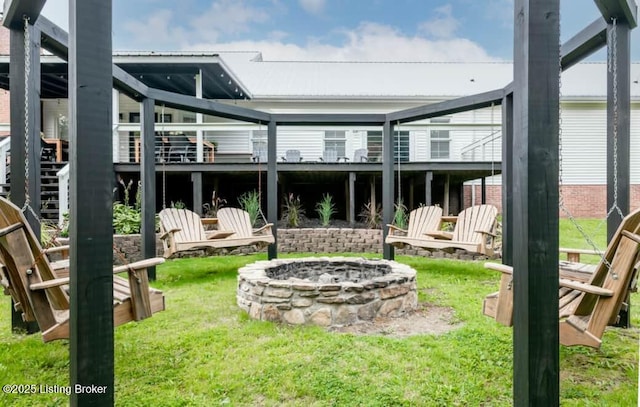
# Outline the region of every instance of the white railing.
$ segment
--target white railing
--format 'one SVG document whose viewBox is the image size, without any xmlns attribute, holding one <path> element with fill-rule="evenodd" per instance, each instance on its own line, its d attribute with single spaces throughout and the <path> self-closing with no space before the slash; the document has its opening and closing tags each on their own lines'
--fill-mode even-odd
<svg viewBox="0 0 640 407">
<path fill-rule="evenodd" d="M 8 158 L 10 154 L 10 137 L 7 137 L 0 142 L 0 192 L 6 192 L 5 189 L 4 184 L 7 184 L 7 172 Z"/>
<path fill-rule="evenodd" d="M 475 157 L 475 151 L 480 148 L 481 150 L 481 154 L 480 161 L 494 161 L 497 159 L 494 156 L 495 150 L 500 151 L 499 149 L 495 149 L 495 145 L 491 146 L 493 147 L 491 151 L 487 152 L 487 147 L 490 143 L 494 143 L 502 137 L 501 131 L 498 130 L 493 132 L 490 134 L 467 145 L 460 150 L 460 155 L 463 161 L 476 161 L 479 159 Z M 487 154 L 491 155 L 490 156 L 490 160 L 487 159 Z"/>
<path fill-rule="evenodd" d="M 56 174 L 58 178 L 58 190 L 59 212 L 59 225 L 63 225 L 64 214 L 69 212 L 69 188 L 70 168 L 70 164 L 66 164 L 63 168 L 59 170 Z"/>
</svg>

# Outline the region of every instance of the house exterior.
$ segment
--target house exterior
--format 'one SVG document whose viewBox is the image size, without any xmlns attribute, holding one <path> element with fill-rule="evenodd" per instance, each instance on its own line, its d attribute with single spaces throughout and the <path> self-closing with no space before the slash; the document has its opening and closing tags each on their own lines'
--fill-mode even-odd
<svg viewBox="0 0 640 407">
<path fill-rule="evenodd" d="M 259 52 L 192 53 L 146 53 L 114 53 L 114 62 L 148 85 L 273 113 L 386 113 L 501 88 L 511 81 L 513 68 L 510 62 L 482 63 L 405 63 L 264 61 Z M 422 204 L 438 204 L 453 215 L 467 206 L 485 201 L 501 207 L 500 185 L 502 132 L 502 107 L 497 106 L 395 126 L 397 194 L 410 209 Z M 244 123 L 156 105 L 156 164 L 159 207 L 180 201 L 199 212 L 214 192 L 232 205 L 241 193 L 262 188 L 266 179 L 266 125 Z M 366 204 L 381 202 L 381 127 L 291 126 L 278 128 L 277 148 L 280 196 L 299 195 L 309 216 L 313 217 L 315 204 L 326 192 L 337 198 L 338 217 L 352 221 Z M 562 187 L 564 199 L 571 215 L 582 217 L 603 217 L 606 211 L 606 63 L 580 63 L 561 75 Z M 126 182 L 139 180 L 140 141 L 140 103 L 114 90 L 113 101 L 113 172 Z M 47 139 L 68 140 L 66 96 L 53 85 L 65 77 L 63 62 L 43 54 L 42 131 Z M 640 62 L 631 67 L 631 208 L 640 207 L 640 159 L 640 116 Z M 0 96 L 0 131 L 8 131 L 8 93 Z M 302 159 L 296 162 L 286 161 L 287 150 L 297 150 Z M 8 46 L 0 60 L 0 65 L 8 64 Z M 0 85 L 8 89 L 8 80 L 0 76 Z M 366 161 L 355 156 L 365 151 Z"/>
</svg>

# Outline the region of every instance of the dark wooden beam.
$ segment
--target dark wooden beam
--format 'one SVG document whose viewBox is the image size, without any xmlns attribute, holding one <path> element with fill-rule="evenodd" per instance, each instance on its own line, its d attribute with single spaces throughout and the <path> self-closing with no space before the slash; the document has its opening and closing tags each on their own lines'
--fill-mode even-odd
<svg viewBox="0 0 640 407">
<path fill-rule="evenodd" d="M 560 73 L 559 36 L 559 0 L 515 0 L 514 13 L 514 124 L 513 157 L 518 158 L 513 167 L 513 222 L 517 226 L 512 237 L 514 257 L 514 406 L 559 406 L 558 251 L 558 229 L 559 77 Z"/>
<path fill-rule="evenodd" d="M 607 220 L 607 230 L 608 242 L 612 239 L 623 217 L 629 213 L 630 205 L 630 101 L 630 90 L 631 80 L 630 69 L 631 65 L 630 40 L 630 26 L 623 21 L 617 21 L 615 25 L 610 24 L 608 30 L 613 43 L 609 43 L 609 54 L 613 53 L 611 58 L 613 64 L 607 72 L 607 210 L 613 210 Z"/>
<path fill-rule="evenodd" d="M 612 19 L 616 18 L 620 24 L 626 22 L 629 28 L 632 29 L 637 26 L 637 6 L 635 0 L 594 0 L 606 23 L 611 23 Z"/>
<path fill-rule="evenodd" d="M 3 12 L 3 25 L 8 28 L 21 29 L 24 25 L 24 17 L 27 16 L 32 24 L 38 20 L 41 11 L 44 6 L 46 0 L 5 0 Z"/>
<path fill-rule="evenodd" d="M 501 165 L 502 173 L 502 255 L 502 263 L 508 265 L 513 265 L 513 235 L 514 231 L 513 208 L 513 182 L 514 150 L 513 141 L 514 137 L 513 126 L 513 93 L 510 93 L 505 96 L 502 106 L 502 161 Z"/>
<path fill-rule="evenodd" d="M 113 78 L 113 87 L 117 90 L 127 95 L 135 100 L 142 100 L 149 92 L 149 88 L 142 82 L 138 80 L 116 65 L 112 64 Z"/>
<path fill-rule="evenodd" d="M 259 111 L 218 102 L 211 100 L 200 99 L 193 96 L 181 95 L 157 89 L 150 88 L 146 96 L 156 99 L 159 102 L 169 107 L 226 118 L 247 122 L 258 123 L 265 123 L 271 121 L 271 115 L 267 113 Z"/>
<path fill-rule="evenodd" d="M 383 152 L 382 187 L 383 227 L 382 246 L 383 244 L 383 258 L 389 260 L 394 260 L 394 247 L 384 242 L 389 232 L 388 224 L 393 223 L 395 189 L 394 178 L 394 141 L 393 132 L 394 126 L 392 122 L 386 121 L 383 126 L 382 136 Z"/>
<path fill-rule="evenodd" d="M 202 217 L 203 209 L 203 187 L 202 172 L 192 172 L 191 175 L 192 187 L 193 207 L 193 211 Z"/>
<path fill-rule="evenodd" d="M 11 154 L 12 158 L 10 163 L 11 175 L 11 201 L 18 206 L 25 209 L 24 214 L 35 234 L 39 237 L 41 232 L 40 223 L 41 191 L 40 174 L 40 119 L 41 115 L 40 102 L 40 59 L 39 30 L 29 23 L 26 33 L 29 38 L 29 42 L 25 47 L 25 33 L 24 20 L 23 25 L 10 31 L 10 74 L 12 79 L 10 83 L 10 120 L 12 136 L 10 142 Z M 30 334 L 38 331 L 38 323 L 27 323 L 22 321 L 21 314 L 12 309 L 12 329 L 17 330 L 25 330 Z M 25 84 L 27 61 L 25 57 L 25 49 L 28 55 L 29 75 Z"/>
<path fill-rule="evenodd" d="M 562 69 L 565 70 L 582 60 L 606 45 L 607 38 L 606 34 L 607 24 L 602 18 L 598 18 L 588 26 L 577 34 L 561 45 L 561 54 L 562 58 L 561 63 Z"/>
<path fill-rule="evenodd" d="M 70 0 L 69 74 L 70 156 L 70 236 L 71 240 L 70 261 L 70 385 L 104 386 L 105 394 L 71 392 L 71 405 L 113 406 L 114 401 L 114 348 L 113 281 L 112 266 L 113 258 L 112 191 L 113 170 L 112 159 L 112 49 L 111 39 L 112 0 Z"/>
<path fill-rule="evenodd" d="M 273 118 L 279 126 L 314 125 L 332 124 L 336 125 L 382 125 L 385 121 L 385 114 L 366 114 L 361 114 L 274 114 Z"/>
<path fill-rule="evenodd" d="M 36 25 L 41 32 L 42 40 L 42 47 L 64 60 L 68 60 L 68 55 L 69 37 L 66 31 L 49 20 L 46 17 L 42 16 L 37 20 Z"/>
<path fill-rule="evenodd" d="M 155 159 L 155 100 L 146 98 L 140 104 L 141 138 L 141 160 L 140 167 L 141 171 L 140 178 L 142 182 L 141 206 L 142 210 L 141 234 L 142 254 L 144 258 L 149 258 L 156 257 L 156 242 L 155 225 L 156 203 L 156 182 Z M 148 277 L 152 281 L 156 279 L 156 267 L 151 267 L 147 269 Z"/>
<path fill-rule="evenodd" d="M 277 258 L 278 252 L 278 237 L 277 233 L 278 213 L 278 188 L 277 159 L 277 126 L 275 121 L 269 121 L 267 129 L 268 160 L 267 169 L 267 219 L 269 223 L 273 223 L 272 229 L 275 239 L 275 243 L 269 245 L 268 250 L 268 258 L 271 259 Z"/>
<path fill-rule="evenodd" d="M 387 114 L 386 118 L 394 124 L 410 122 L 468 111 L 489 107 L 493 105 L 497 105 L 501 103 L 505 93 L 505 89 L 497 89 L 488 92 L 462 97 L 441 102 L 398 111 Z"/>
</svg>

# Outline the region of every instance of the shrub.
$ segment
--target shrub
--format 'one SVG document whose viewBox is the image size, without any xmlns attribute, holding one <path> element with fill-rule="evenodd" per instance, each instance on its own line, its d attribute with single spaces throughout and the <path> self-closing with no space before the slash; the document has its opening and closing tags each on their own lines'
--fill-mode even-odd
<svg viewBox="0 0 640 407">
<path fill-rule="evenodd" d="M 320 202 L 317 203 L 316 207 L 316 211 L 320 218 L 322 226 L 325 227 L 329 225 L 330 221 L 332 215 L 336 213 L 335 206 L 332 200 L 332 196 L 329 194 L 325 194 Z"/>
<path fill-rule="evenodd" d="M 285 199 L 282 218 L 286 222 L 287 226 L 292 227 L 298 227 L 301 219 L 305 212 L 301 204 L 299 196 L 295 196 L 291 192 Z"/>
<path fill-rule="evenodd" d="M 398 198 L 398 202 L 394 205 L 395 209 L 393 223 L 396 226 L 402 229 L 406 229 L 408 222 L 407 207 L 403 203 L 402 198 Z"/>
<path fill-rule="evenodd" d="M 217 216 L 218 210 L 224 206 L 227 202 L 226 200 L 221 198 L 216 195 L 216 191 L 214 189 L 212 196 L 211 203 L 207 203 L 203 204 L 204 214 L 205 217 L 209 217 L 213 218 Z"/>
<path fill-rule="evenodd" d="M 380 229 L 382 222 L 382 208 L 380 204 L 377 204 L 374 209 L 374 206 L 372 202 L 369 202 L 364 205 L 362 210 L 359 215 L 359 217 L 369 228 L 374 229 Z"/>
<path fill-rule="evenodd" d="M 257 191 L 253 190 L 245 193 L 241 195 L 238 199 L 238 201 L 242 209 L 248 212 L 252 226 L 256 227 L 255 226 L 260 212 L 260 195 Z"/>
<path fill-rule="evenodd" d="M 140 233 L 141 223 L 141 211 L 133 207 L 117 202 L 113 206 L 113 225 L 114 233 L 119 234 L 131 234 Z"/>
</svg>

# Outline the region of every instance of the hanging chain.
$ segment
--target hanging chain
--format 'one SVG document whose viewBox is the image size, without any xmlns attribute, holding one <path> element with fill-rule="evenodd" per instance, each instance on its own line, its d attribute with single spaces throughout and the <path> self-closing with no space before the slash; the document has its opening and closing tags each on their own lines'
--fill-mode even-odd
<svg viewBox="0 0 640 407">
<path fill-rule="evenodd" d="M 624 218 L 622 211 L 618 205 L 618 78 L 617 55 L 617 18 L 612 18 L 612 28 L 610 32 L 609 63 L 609 72 L 612 73 L 613 79 L 613 157 L 613 174 L 614 192 L 613 203 L 606 216 L 607 220 L 615 210 L 619 214 L 620 218 Z"/>
<path fill-rule="evenodd" d="M 30 205 L 29 184 L 29 122 L 29 99 L 30 61 L 30 41 L 29 18 L 28 16 L 24 16 L 24 84 L 24 139 L 25 161 L 25 201 L 22 209 L 23 211 Z"/>
<path fill-rule="evenodd" d="M 400 143 L 401 139 L 400 123 L 398 119 L 397 124 L 397 159 L 398 171 L 397 169 L 398 177 L 397 175 L 398 181 L 398 200 L 397 204 L 400 205 L 402 198 L 401 175 L 401 159 L 400 161 L 401 153 L 401 147 Z"/>
</svg>

